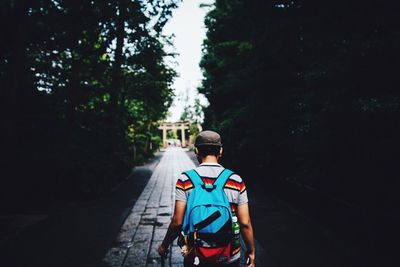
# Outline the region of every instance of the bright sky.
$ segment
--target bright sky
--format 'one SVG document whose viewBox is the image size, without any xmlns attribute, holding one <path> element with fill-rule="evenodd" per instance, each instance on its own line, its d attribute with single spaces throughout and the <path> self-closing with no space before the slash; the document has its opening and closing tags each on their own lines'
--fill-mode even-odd
<svg viewBox="0 0 400 267">
<path fill-rule="evenodd" d="M 184 0 L 180 4 L 178 8 L 174 10 L 172 17 L 163 30 L 164 34 L 169 35 L 174 34 L 174 51 L 179 54 L 175 59 L 178 64 L 173 66 L 179 76 L 175 80 L 173 86 L 176 97 L 172 106 L 169 111 L 168 121 L 178 121 L 183 111 L 185 104 L 185 97 L 189 95 L 189 104 L 193 105 L 195 97 L 200 97 L 201 103 L 206 105 L 207 101 L 203 96 L 198 96 L 197 90 L 203 78 L 199 65 L 202 56 L 201 47 L 206 33 L 206 29 L 204 25 L 204 18 L 209 8 L 200 8 L 199 5 L 203 3 L 208 4 L 214 3 L 214 0 Z"/>
</svg>

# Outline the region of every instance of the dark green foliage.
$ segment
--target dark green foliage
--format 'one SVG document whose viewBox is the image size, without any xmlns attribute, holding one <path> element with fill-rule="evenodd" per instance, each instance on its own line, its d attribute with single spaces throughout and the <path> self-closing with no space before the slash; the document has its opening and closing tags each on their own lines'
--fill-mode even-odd
<svg viewBox="0 0 400 267">
<path fill-rule="evenodd" d="M 2 195 L 6 198 L 12 195 L 16 197 L 48 198 L 50 194 L 76 196 L 94 196 L 106 192 L 128 173 L 137 157 L 146 160 L 161 143 L 154 137 L 158 135 L 156 122 L 164 117 L 173 97 L 171 85 L 175 72 L 164 64 L 164 58 L 168 56 L 164 51 L 163 44 L 169 40 L 159 33 L 176 5 L 175 1 L 160 0 L 148 2 L 132 0 L 86 1 L 38 1 L 10 0 L 1 2 L 2 37 L 0 43 L 0 86 L 2 90 L 3 125 L 1 135 L 9 173 L 7 186 L 2 186 Z"/>
<path fill-rule="evenodd" d="M 225 162 L 247 173 L 249 181 L 276 186 L 303 188 L 347 205 L 381 212 L 384 205 L 386 211 L 393 209 L 397 196 L 397 152 L 400 148 L 400 103 L 398 65 L 400 61 L 400 36 L 397 4 L 393 1 L 382 3 L 370 1 L 249 1 L 241 0 L 227 1 L 217 0 L 214 8 L 209 13 L 206 19 L 208 31 L 204 46 L 205 53 L 201 63 L 205 76 L 201 91 L 208 98 L 210 105 L 205 111 L 205 128 L 219 131 L 223 135 L 225 150 Z"/>
</svg>

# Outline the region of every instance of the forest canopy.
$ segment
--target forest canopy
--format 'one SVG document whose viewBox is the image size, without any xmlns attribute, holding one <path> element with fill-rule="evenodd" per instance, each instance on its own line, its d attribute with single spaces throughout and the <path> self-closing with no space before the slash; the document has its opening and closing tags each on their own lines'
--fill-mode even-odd
<svg viewBox="0 0 400 267">
<path fill-rule="evenodd" d="M 164 118 L 173 97 L 171 85 L 176 73 L 165 63 L 165 59 L 174 55 L 165 53 L 164 46 L 172 41 L 169 36 L 163 36 L 161 31 L 179 1 L 171 0 L 144 1 L 138 0 L 73 1 L 51 0 L 27 1 L 23 0 L 7 0 L 0 3 L 0 17 L 2 28 L 0 44 L 0 86 L 2 90 L 3 125 L 1 135 L 8 174 L 7 185 L 2 187 L 1 195 L 6 198 L 23 196 L 27 199 L 53 196 L 90 197 L 106 192 L 129 172 L 133 162 L 139 163 L 152 154 L 152 149 L 156 149 L 160 143 L 156 126 L 157 121 Z"/>
<path fill-rule="evenodd" d="M 296 188 L 295 191 L 305 191 L 357 209 L 361 211 L 367 209 L 380 213 L 389 212 L 395 208 L 398 184 L 396 180 L 400 130 L 400 103 L 398 65 L 400 61 L 400 44 L 398 6 L 395 1 L 380 2 L 376 1 L 275 1 L 217 0 L 206 17 L 207 37 L 204 43 L 204 54 L 201 64 L 205 77 L 200 91 L 207 97 L 210 104 L 206 111 L 204 128 L 220 131 L 224 140 L 226 164 L 243 171 L 253 184 L 265 184 L 271 187 Z"/>
</svg>

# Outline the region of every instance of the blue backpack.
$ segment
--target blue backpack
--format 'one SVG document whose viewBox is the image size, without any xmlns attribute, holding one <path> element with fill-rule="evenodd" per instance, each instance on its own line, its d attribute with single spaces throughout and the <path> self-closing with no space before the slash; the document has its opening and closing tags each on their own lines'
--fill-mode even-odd
<svg viewBox="0 0 400 267">
<path fill-rule="evenodd" d="M 224 191 L 224 187 L 228 179 L 233 174 L 232 170 L 224 169 L 213 184 L 205 184 L 199 175 L 195 170 L 191 170 L 184 172 L 189 178 L 194 186 L 193 190 L 189 195 L 186 208 L 182 229 L 183 234 L 186 238 L 190 247 L 194 249 L 195 264 L 200 262 L 211 263 L 221 263 L 230 261 L 232 233 L 232 215 L 229 201 Z"/>
</svg>

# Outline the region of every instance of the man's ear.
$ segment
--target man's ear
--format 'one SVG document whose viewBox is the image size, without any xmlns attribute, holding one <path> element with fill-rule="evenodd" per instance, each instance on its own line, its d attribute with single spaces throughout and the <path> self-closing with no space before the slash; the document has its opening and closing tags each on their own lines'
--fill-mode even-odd
<svg viewBox="0 0 400 267">
<path fill-rule="evenodd" d="M 223 147 L 221 147 L 219 153 L 220 155 L 218 156 L 222 156 L 223 152 Z"/>
<path fill-rule="evenodd" d="M 198 149 L 199 148 L 195 147 L 195 154 L 198 155 L 199 153 Z"/>
</svg>

